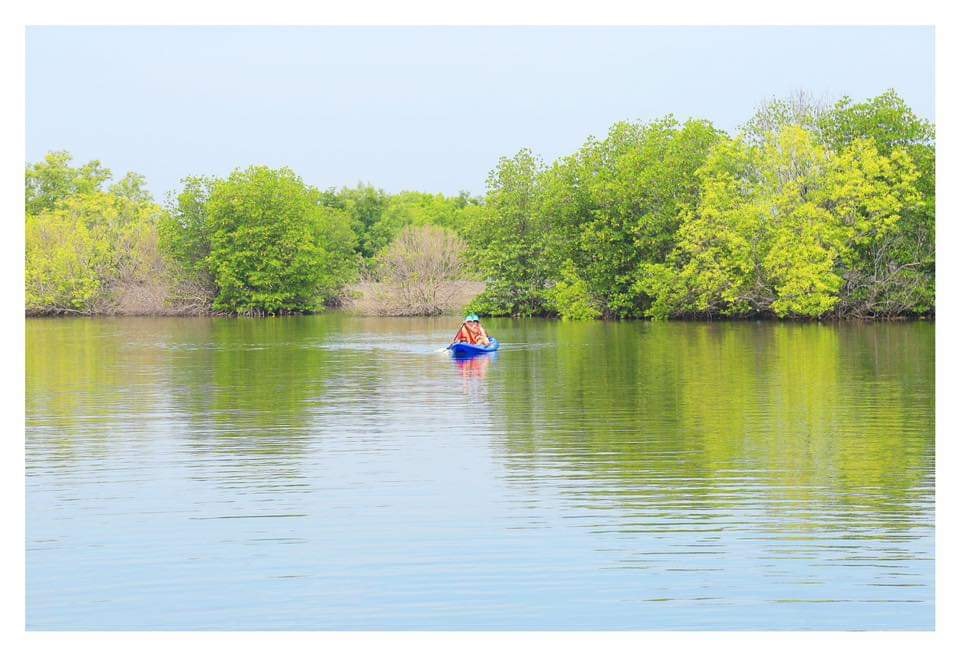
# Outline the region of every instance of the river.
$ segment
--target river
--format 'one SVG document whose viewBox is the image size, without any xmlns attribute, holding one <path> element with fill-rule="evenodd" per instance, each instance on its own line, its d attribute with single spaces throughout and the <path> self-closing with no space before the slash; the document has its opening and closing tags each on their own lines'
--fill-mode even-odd
<svg viewBox="0 0 960 656">
<path fill-rule="evenodd" d="M 498 353 L 462 362 L 438 351 L 457 329 L 457 319 L 375 319 L 335 314 L 270 319 L 158 318 L 26 320 L 26 623 L 28 629 L 427 629 L 677 629 L 932 629 L 934 625 L 934 331 L 931 322 L 820 324 L 761 322 L 566 322 L 490 319 L 484 325 L 504 345 Z"/>
</svg>

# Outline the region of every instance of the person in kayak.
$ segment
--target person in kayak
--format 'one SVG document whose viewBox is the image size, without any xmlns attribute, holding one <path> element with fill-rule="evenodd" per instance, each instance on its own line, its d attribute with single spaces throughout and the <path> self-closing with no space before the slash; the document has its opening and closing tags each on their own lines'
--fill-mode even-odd
<svg viewBox="0 0 960 656">
<path fill-rule="evenodd" d="M 486 346 L 490 346 L 490 341 L 484 329 L 480 324 L 479 317 L 475 314 L 469 314 L 465 319 L 460 329 L 454 339 L 452 343 L 460 343 L 464 342 L 477 345 Z"/>
</svg>

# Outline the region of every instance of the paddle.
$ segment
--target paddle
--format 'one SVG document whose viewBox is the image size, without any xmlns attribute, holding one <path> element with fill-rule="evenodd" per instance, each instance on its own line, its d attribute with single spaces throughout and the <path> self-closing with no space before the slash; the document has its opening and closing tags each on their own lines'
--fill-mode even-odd
<svg viewBox="0 0 960 656">
<path fill-rule="evenodd" d="M 434 352 L 442 352 L 447 350 L 451 348 L 455 342 L 451 342 L 450 344 L 444 347 L 439 349 Z M 456 334 L 459 334 L 459 331 L 462 329 L 466 322 L 462 322 L 460 328 L 459 326 Z"/>
</svg>

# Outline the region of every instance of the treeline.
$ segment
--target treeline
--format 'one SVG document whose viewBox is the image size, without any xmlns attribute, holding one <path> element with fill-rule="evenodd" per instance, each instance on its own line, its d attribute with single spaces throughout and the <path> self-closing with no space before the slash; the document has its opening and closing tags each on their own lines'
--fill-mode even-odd
<svg viewBox="0 0 960 656">
<path fill-rule="evenodd" d="M 648 123 L 617 123 L 603 140 L 589 139 L 579 151 L 547 166 L 527 149 L 501 161 L 488 179 L 487 210 L 467 231 L 475 259 L 489 285 L 472 306 L 475 311 L 495 315 L 556 315 L 569 318 L 886 317 L 934 313 L 935 146 L 933 125 L 917 116 L 892 90 L 863 103 L 844 98 L 831 107 L 823 107 L 802 94 L 768 103 L 732 138 L 702 119 L 679 122 L 671 117 Z"/>
<path fill-rule="evenodd" d="M 488 315 L 587 318 L 748 317 L 891 317 L 934 313 L 934 129 L 891 91 L 859 104 L 845 98 L 827 108 L 802 95 L 766 103 L 732 138 L 705 120 L 678 121 L 669 116 L 649 123 L 616 123 L 604 140 L 590 138 L 578 151 L 547 165 L 527 149 L 500 161 L 488 178 L 485 198 L 407 192 L 391 195 L 370 185 L 322 190 L 307 184 L 289 169 L 257 166 L 236 170 L 226 178 L 190 177 L 161 206 L 146 193 L 142 176 L 131 173 L 111 185 L 112 173 L 96 161 L 76 167 L 67 152 L 54 152 L 26 168 L 26 309 L 28 314 L 99 313 L 144 314 L 187 313 L 277 314 L 315 311 L 342 301 L 353 283 L 361 279 L 390 282 L 396 314 L 437 312 L 439 291 L 451 276 L 482 280 L 486 287 L 470 309 Z"/>
<path fill-rule="evenodd" d="M 392 195 L 368 185 L 325 191 L 305 184 L 291 169 L 256 166 L 236 171 L 226 178 L 188 177 L 162 207 L 144 190 L 144 178 L 132 172 L 111 186 L 112 173 L 97 161 L 74 167 L 69 152 L 53 152 L 26 169 L 26 308 L 27 314 L 182 314 L 219 313 L 255 315 L 312 312 L 339 301 L 348 285 L 360 279 L 395 275 L 398 247 L 419 253 L 424 265 L 432 266 L 436 259 L 428 248 L 418 252 L 418 245 L 437 241 L 463 248 L 454 230 L 480 213 L 480 200 L 464 192 L 455 197 L 411 191 Z M 414 265 L 408 275 L 421 275 Z"/>
</svg>

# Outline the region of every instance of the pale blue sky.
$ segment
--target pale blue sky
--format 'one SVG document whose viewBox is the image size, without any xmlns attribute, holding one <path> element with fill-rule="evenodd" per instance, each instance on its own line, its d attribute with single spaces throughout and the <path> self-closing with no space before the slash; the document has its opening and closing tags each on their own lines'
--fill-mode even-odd
<svg viewBox="0 0 960 656">
<path fill-rule="evenodd" d="M 27 161 L 38 161 L 47 150 L 67 149 L 81 162 L 97 158 L 118 176 L 129 169 L 144 174 L 158 200 L 187 174 L 227 174 L 234 168 L 253 164 L 290 165 L 309 183 L 322 188 L 368 182 L 392 192 L 411 189 L 452 194 L 462 189 L 482 194 L 486 175 L 500 157 L 528 146 L 548 161 L 575 150 L 590 135 L 601 136 L 617 120 L 649 120 L 671 112 L 680 118 L 702 117 L 733 133 L 763 99 L 803 89 L 831 101 L 845 94 L 861 100 L 894 87 L 921 116 L 934 119 L 934 34 L 932 28 L 268 28 L 39 28 L 27 31 Z"/>
</svg>

